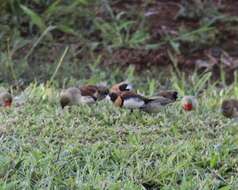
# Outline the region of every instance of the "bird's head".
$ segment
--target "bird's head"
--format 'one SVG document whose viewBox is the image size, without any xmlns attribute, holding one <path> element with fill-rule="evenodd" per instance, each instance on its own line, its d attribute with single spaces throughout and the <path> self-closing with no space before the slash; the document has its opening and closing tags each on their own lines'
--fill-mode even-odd
<svg viewBox="0 0 238 190">
<path fill-rule="evenodd" d="M 119 84 L 119 86 L 118 87 L 121 92 L 126 91 L 131 91 L 133 88 L 131 84 L 126 82 Z"/>
<path fill-rule="evenodd" d="M 196 105 L 196 101 L 194 97 L 190 96 L 185 96 L 184 98 L 183 96 L 182 102 L 182 106 L 185 111 L 190 111 L 194 109 L 195 109 Z"/>
<path fill-rule="evenodd" d="M 118 97 L 118 94 L 113 92 L 109 94 L 110 100 L 113 102 L 115 102 Z"/>
<path fill-rule="evenodd" d="M 221 107 L 221 111 L 224 116 L 228 117 L 232 117 L 233 113 L 233 109 L 234 111 L 233 107 L 233 103 L 229 100 L 224 100 L 222 103 Z"/>
<path fill-rule="evenodd" d="M 7 93 L 5 94 L 4 94 L 2 98 L 3 102 L 3 106 L 6 107 L 11 107 L 13 99 L 12 98 L 11 94 Z"/>
</svg>

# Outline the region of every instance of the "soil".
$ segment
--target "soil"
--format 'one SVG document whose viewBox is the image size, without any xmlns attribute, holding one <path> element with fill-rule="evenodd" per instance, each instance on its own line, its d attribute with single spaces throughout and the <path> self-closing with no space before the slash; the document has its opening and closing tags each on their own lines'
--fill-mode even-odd
<svg viewBox="0 0 238 190">
<path fill-rule="evenodd" d="M 112 10 L 115 15 L 123 11 L 129 13 L 125 16 L 132 18 L 140 23 L 141 15 L 146 19 L 143 22 L 147 29 L 151 37 L 148 39 L 147 44 L 159 45 L 159 47 L 149 49 L 144 46 L 135 48 L 122 47 L 109 50 L 99 46 L 94 51 L 95 55 L 102 55 L 101 66 L 118 66 L 126 68 L 130 65 L 135 65 L 136 71 L 140 72 L 149 68 L 165 68 L 163 71 L 175 66 L 169 55 L 170 52 L 176 61 L 176 66 L 184 72 L 191 73 L 195 70 L 199 72 L 212 71 L 214 81 L 221 78 L 221 68 L 227 73 L 226 78 L 227 83 L 230 84 L 234 79 L 234 73 L 238 66 L 238 11 L 238 0 L 223 0 L 203 1 L 206 2 L 213 2 L 199 9 L 194 4 L 195 0 L 153 0 L 149 1 L 139 0 L 116 0 L 111 3 Z M 66 46 L 69 45 L 71 57 L 80 61 L 89 60 L 92 55 L 88 52 L 87 42 L 80 41 L 79 39 L 67 34 L 55 30 L 52 34 L 56 42 L 53 44 L 48 43 L 40 44 L 48 48 L 42 48 L 38 46 L 28 60 L 31 67 L 47 63 L 48 65 L 52 65 L 59 57 Z M 178 38 L 185 33 L 181 31 L 190 31 L 199 30 L 204 24 L 204 20 L 210 21 L 215 18 L 206 14 L 214 10 L 216 17 L 223 16 L 236 17 L 234 21 L 223 19 L 214 21 L 211 25 L 213 31 L 207 31 L 207 37 L 201 35 L 195 40 L 182 40 Z M 89 41 L 102 42 L 102 38 L 97 31 L 87 33 Z M 29 51 L 31 46 L 27 45 L 20 49 L 13 55 L 14 59 L 18 59 Z M 110 18 L 103 8 L 94 7 L 96 15 L 106 20 Z M 169 41 L 164 41 L 168 35 L 170 39 L 175 39 L 176 45 L 179 45 L 179 51 L 176 50 Z M 25 29 L 21 35 L 25 38 L 30 37 Z M 85 24 L 90 28 L 90 23 Z M 189 7 L 186 3 L 190 2 Z M 38 56 L 43 54 L 45 56 Z"/>
<path fill-rule="evenodd" d="M 182 70 L 189 73 L 195 69 L 202 71 L 210 69 L 213 73 L 213 78 L 216 80 L 220 78 L 220 68 L 224 69 L 227 74 L 227 78 L 226 79 L 227 83 L 231 83 L 234 78 L 234 71 L 236 70 L 238 63 L 238 49 L 236 48 L 238 44 L 238 28 L 232 26 L 232 23 L 226 23 L 226 21 L 219 21 L 214 23 L 214 25 L 217 29 L 214 42 L 205 44 L 196 49 L 192 49 L 194 44 L 181 41 L 180 46 L 182 50 L 180 54 L 176 54 L 176 58 L 178 63 L 178 67 Z M 156 44 L 161 42 L 161 39 L 166 35 L 173 37 L 177 37 L 179 31 L 182 27 L 187 29 L 194 30 L 201 27 L 201 21 L 199 18 L 179 17 L 182 1 L 182 0 L 158 0 L 148 4 L 142 8 L 140 3 L 137 0 L 132 3 L 128 1 L 118 1 L 117 4 L 114 4 L 115 10 L 128 11 L 133 7 L 133 9 L 139 10 L 143 9 L 146 16 L 146 21 L 149 27 L 149 32 L 151 35 L 150 43 Z M 114 50 L 112 54 L 110 54 L 103 52 L 105 65 L 115 64 L 119 64 L 123 66 L 127 66 L 132 63 L 136 68 L 139 71 L 151 66 L 164 67 L 170 67 L 172 63 L 170 57 L 169 59 L 168 51 L 174 51 L 168 44 L 162 46 L 158 49 L 154 50 L 147 50 L 139 48 L 138 49 L 132 48 L 134 49 L 123 48 Z M 234 0 L 222 1 L 213 1 L 214 9 L 218 10 L 220 14 L 228 16 L 238 16 L 238 1 Z M 219 57 L 215 55 L 219 53 Z"/>
</svg>

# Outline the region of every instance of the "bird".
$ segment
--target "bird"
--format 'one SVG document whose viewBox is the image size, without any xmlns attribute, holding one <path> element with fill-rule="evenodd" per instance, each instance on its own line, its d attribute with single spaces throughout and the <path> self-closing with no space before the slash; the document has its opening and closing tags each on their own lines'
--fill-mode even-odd
<svg viewBox="0 0 238 190">
<path fill-rule="evenodd" d="M 156 97 L 148 98 L 140 95 L 134 92 L 130 91 L 124 91 L 126 92 L 114 93 L 116 92 L 111 92 L 109 95 L 110 99 L 114 104 L 115 106 L 130 109 L 132 113 L 133 108 L 134 109 L 139 109 L 143 111 L 149 112 L 153 112 L 157 111 L 160 107 L 169 104 L 167 103 L 171 103 L 171 100 L 168 99 L 163 97 Z"/>
<path fill-rule="evenodd" d="M 170 99 L 170 100 L 175 101 L 177 100 L 178 96 L 178 92 L 174 90 L 162 90 L 164 91 L 160 91 L 155 95 L 159 96 Z"/>
<path fill-rule="evenodd" d="M 103 99 L 109 94 L 109 90 L 106 86 L 100 85 L 83 85 L 85 86 L 80 86 L 79 88 L 81 92 L 81 95 L 84 96 L 88 96 L 92 97 L 98 101 L 99 101 Z"/>
<path fill-rule="evenodd" d="M 110 100 L 114 103 L 114 105 L 118 107 L 122 107 L 126 108 L 131 109 L 141 108 L 147 101 L 147 99 L 142 96 L 130 91 L 127 91 L 118 93 L 113 92 L 109 93 Z"/>
<path fill-rule="evenodd" d="M 191 111 L 195 109 L 196 109 L 197 105 L 197 101 L 195 96 L 184 96 L 182 99 L 182 106 L 185 111 Z"/>
<path fill-rule="evenodd" d="M 128 91 L 132 91 L 133 89 L 133 85 L 130 83 L 126 81 L 124 81 L 113 85 L 110 90 L 110 92 L 118 93 L 121 92 Z"/>
<path fill-rule="evenodd" d="M 11 107 L 13 100 L 13 99 L 12 95 L 8 92 L 0 92 L 0 108 L 1 106 L 6 107 Z"/>
<path fill-rule="evenodd" d="M 64 108 L 66 106 L 76 105 L 83 104 L 92 104 L 105 98 L 109 92 L 108 88 L 103 86 L 89 85 L 83 85 L 85 86 L 77 87 L 71 87 L 62 91 L 60 95 L 60 103 L 62 108 Z"/>
<path fill-rule="evenodd" d="M 227 100 L 223 100 L 221 106 L 221 111 L 224 116 L 228 118 L 238 118 L 238 100 L 236 99 L 225 99 Z"/>
</svg>

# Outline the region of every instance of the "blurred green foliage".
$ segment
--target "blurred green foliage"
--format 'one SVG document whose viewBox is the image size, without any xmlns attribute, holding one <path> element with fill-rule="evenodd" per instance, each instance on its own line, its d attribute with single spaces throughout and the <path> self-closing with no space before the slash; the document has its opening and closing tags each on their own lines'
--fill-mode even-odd
<svg viewBox="0 0 238 190">
<path fill-rule="evenodd" d="M 50 0 L 10 0 L 8 1 L 0 1 L 1 6 L 0 19 L 0 39 L 2 43 L 0 45 L 0 69 L 5 72 L 0 72 L 0 80 L 16 80 L 22 77 L 33 78 L 39 75 L 49 79 L 53 72 L 56 66 L 55 64 L 49 64 L 49 62 L 57 63 L 58 58 L 62 52 L 59 50 L 71 44 L 77 44 L 82 49 L 70 48 L 69 57 L 73 58 L 74 65 L 71 65 L 71 71 L 67 74 L 68 67 L 64 68 L 66 77 L 79 69 L 76 67 L 78 60 L 77 56 L 81 53 L 93 51 L 105 46 L 111 52 L 113 48 L 128 47 L 137 47 L 145 42 L 150 37 L 143 24 L 139 24 L 141 19 L 130 19 L 130 14 L 122 11 L 114 15 L 110 2 L 105 0 L 58 0 L 54 1 Z M 83 65 L 89 65 L 94 62 L 95 56 L 91 53 L 92 59 L 86 59 L 87 63 Z M 49 53 L 49 49 L 53 47 L 56 49 L 54 53 Z M 80 66 L 81 70 L 86 71 Z M 68 64 L 72 61 L 68 60 Z"/>
<path fill-rule="evenodd" d="M 161 32 L 159 27 L 166 26 L 166 22 L 170 26 L 169 20 L 162 20 L 162 25 L 151 26 L 151 23 L 155 23 L 152 17 L 145 15 L 150 11 L 150 7 L 157 8 L 156 0 L 133 2 L 129 5 L 127 1 L 115 0 L 116 1 L 105 0 L 1 0 L 0 2 L 0 81 L 12 81 L 25 77 L 30 79 L 49 80 L 52 76 L 62 55 L 65 48 L 69 47 L 69 50 L 65 56 L 64 62 L 57 71 L 56 79 L 61 75 L 73 77 L 86 76 L 91 72 L 97 72 L 97 70 L 92 71 L 91 67 L 100 56 L 100 64 L 105 62 L 114 68 L 122 65 L 117 57 L 113 57 L 115 51 L 120 52 L 121 49 L 128 49 L 128 53 L 132 49 L 143 50 L 148 52 L 152 50 L 167 51 L 164 47 L 169 48 L 173 54 L 189 54 L 194 51 L 215 45 L 219 45 L 225 38 L 223 33 L 217 25 L 218 22 L 222 23 L 227 30 L 236 30 L 233 23 L 237 23 L 238 19 L 233 17 L 228 17 L 219 12 L 213 1 L 202 1 L 198 0 L 182 1 L 179 5 L 180 9 L 174 19 L 180 23 L 179 19 L 197 20 L 195 23 L 197 27 L 190 27 L 185 24 L 178 24 L 177 28 L 170 28 L 166 29 L 159 39 L 154 40 L 153 35 L 153 27 L 155 27 L 157 32 Z M 126 60 L 129 55 L 125 54 L 124 56 L 126 65 L 131 64 L 130 59 Z M 150 60 L 144 60 L 141 64 L 150 65 Z M 137 62 L 137 54 L 132 56 Z M 157 14 L 156 11 L 151 11 L 152 15 Z M 158 24 L 160 20 L 158 16 Z"/>
</svg>

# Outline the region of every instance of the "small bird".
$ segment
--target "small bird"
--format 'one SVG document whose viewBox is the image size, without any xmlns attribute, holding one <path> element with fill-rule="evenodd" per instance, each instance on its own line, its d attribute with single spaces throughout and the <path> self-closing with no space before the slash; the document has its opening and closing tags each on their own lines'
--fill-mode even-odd
<svg viewBox="0 0 238 190">
<path fill-rule="evenodd" d="M 126 92 L 117 93 L 113 93 L 115 92 L 110 93 L 109 96 L 114 105 L 118 107 L 121 107 L 133 110 L 134 109 L 140 109 L 143 111 L 150 112 L 148 113 L 156 112 L 163 106 L 168 104 L 172 102 L 172 101 L 166 98 L 162 97 L 157 97 L 147 98 L 131 91 L 124 91 Z"/>
<path fill-rule="evenodd" d="M 121 82 L 112 86 L 110 90 L 110 92 L 118 93 L 120 92 L 129 91 L 133 90 L 133 88 L 132 84 L 128 83 L 130 82 L 124 81 L 122 82 Z"/>
<path fill-rule="evenodd" d="M 1 106 L 6 107 L 11 107 L 13 99 L 11 94 L 7 92 L 0 92 L 0 108 Z"/>
<path fill-rule="evenodd" d="M 165 98 L 167 98 L 173 101 L 176 101 L 178 97 L 178 92 L 173 90 L 163 90 L 165 91 L 160 91 L 155 95 L 160 96 L 161 96 Z"/>
<path fill-rule="evenodd" d="M 182 99 L 182 106 L 185 111 L 190 111 L 196 109 L 197 105 L 197 101 L 195 97 L 193 96 L 184 96 Z"/>
<path fill-rule="evenodd" d="M 62 91 L 60 95 L 60 103 L 62 108 L 64 108 L 66 106 L 76 105 L 83 104 L 90 104 L 94 103 L 103 99 L 109 94 L 109 90 L 106 87 L 102 86 L 88 85 L 84 85 L 86 86 L 77 87 L 71 87 L 67 89 Z"/>
<path fill-rule="evenodd" d="M 130 91 L 126 91 L 124 92 L 119 93 L 111 92 L 109 95 L 110 99 L 114 104 L 114 105 L 118 107 L 122 107 L 127 108 L 132 110 L 134 109 L 138 109 L 142 107 L 147 103 L 150 101 L 150 100 L 142 96 Z"/>
<path fill-rule="evenodd" d="M 99 101 L 103 99 L 109 94 L 109 90 L 106 86 L 98 85 L 87 85 L 79 87 L 82 96 L 90 96 L 94 98 L 95 100 L 95 97 L 97 101 Z"/>
<path fill-rule="evenodd" d="M 238 100 L 236 99 L 226 99 L 228 100 L 223 100 L 221 107 L 221 111 L 224 116 L 230 118 L 237 118 L 238 116 Z"/>
<path fill-rule="evenodd" d="M 81 103 L 81 90 L 80 92 L 79 88 L 74 87 L 70 87 L 70 88 L 63 90 L 60 95 L 60 103 L 62 108 L 64 108 L 66 106 L 77 105 Z"/>
</svg>

